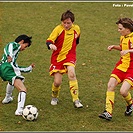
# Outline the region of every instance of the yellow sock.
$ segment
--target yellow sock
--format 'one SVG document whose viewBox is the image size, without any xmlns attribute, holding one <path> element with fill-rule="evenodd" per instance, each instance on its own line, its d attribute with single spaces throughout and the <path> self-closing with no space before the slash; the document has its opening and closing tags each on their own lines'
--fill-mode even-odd
<svg viewBox="0 0 133 133">
<path fill-rule="evenodd" d="M 54 98 L 59 97 L 60 88 L 62 87 L 58 86 L 60 87 L 55 87 L 53 82 L 52 87 L 52 97 L 56 97 Z"/>
<path fill-rule="evenodd" d="M 125 97 L 124 98 L 127 104 L 128 105 L 132 104 L 132 98 L 130 93 L 128 91 L 128 95 Z"/>
<path fill-rule="evenodd" d="M 69 81 L 70 88 L 70 92 L 72 96 L 73 102 L 76 100 L 79 100 L 78 95 L 79 94 L 78 89 L 78 84 L 77 80 L 73 80 L 75 81 Z"/>
<path fill-rule="evenodd" d="M 106 94 L 106 111 L 110 113 L 111 115 L 112 113 L 114 104 L 115 92 L 109 91 L 107 91 Z"/>
</svg>

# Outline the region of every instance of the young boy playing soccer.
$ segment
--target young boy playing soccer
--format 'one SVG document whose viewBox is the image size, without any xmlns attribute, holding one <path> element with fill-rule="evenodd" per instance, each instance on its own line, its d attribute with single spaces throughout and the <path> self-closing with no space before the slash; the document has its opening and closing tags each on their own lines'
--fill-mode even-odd
<svg viewBox="0 0 133 133">
<path fill-rule="evenodd" d="M 1 102 L 4 104 L 11 103 L 9 102 L 13 101 L 12 92 L 14 88 L 14 87 L 19 91 L 18 98 L 17 110 L 15 111 L 15 115 L 22 115 L 22 113 L 24 106 L 26 98 L 26 92 L 27 90 L 23 83 L 24 82 L 24 78 L 21 74 L 21 72 L 31 72 L 33 67 L 36 65 L 32 64 L 28 67 L 24 67 L 18 66 L 18 64 L 16 62 L 19 52 L 24 50 L 31 45 L 31 38 L 33 37 L 29 37 L 26 35 L 21 35 L 17 37 L 14 42 L 11 42 L 6 45 L 4 49 L 4 53 L 2 58 L 0 62 L 0 76 L 3 80 L 4 81 L 8 81 L 8 83 L 6 89 L 6 95 L 3 101 Z"/>
<path fill-rule="evenodd" d="M 120 93 L 123 97 L 127 105 L 125 112 L 124 111 L 125 116 L 130 116 L 132 112 L 133 108 L 133 104 L 132 97 L 130 91 L 130 90 L 133 86 L 133 20 L 129 18 L 120 18 L 116 23 L 118 27 L 118 31 L 121 35 L 120 40 L 120 45 L 112 45 L 108 46 L 108 50 L 110 51 L 114 49 L 120 51 L 120 55 L 121 55 L 120 59 L 117 63 L 114 69 L 111 74 L 108 84 L 108 86 L 106 94 L 106 100 L 105 111 L 99 115 L 99 117 L 107 120 L 111 120 L 112 118 L 112 114 L 114 105 L 115 93 L 115 88 L 118 84 L 122 83 L 122 85 L 120 89 Z"/>
<path fill-rule="evenodd" d="M 80 29 L 78 25 L 74 25 L 74 14 L 69 10 L 68 10 L 62 14 L 61 19 L 61 24 L 55 27 L 54 29 L 47 40 L 46 41 L 47 48 L 53 50 L 53 52 L 51 58 L 50 75 L 53 75 L 54 77 L 54 81 L 52 85 L 52 97 L 51 104 L 53 105 L 57 105 L 58 101 L 59 93 L 61 88 L 62 78 L 62 77 L 64 73 L 68 73 L 68 75 L 70 91 L 74 105 L 77 108 L 82 108 L 83 106 L 79 100 L 78 94 L 79 96 L 78 86 L 78 82 L 76 78 L 75 70 L 76 60 L 76 46 L 78 45 L 80 36 Z"/>
</svg>

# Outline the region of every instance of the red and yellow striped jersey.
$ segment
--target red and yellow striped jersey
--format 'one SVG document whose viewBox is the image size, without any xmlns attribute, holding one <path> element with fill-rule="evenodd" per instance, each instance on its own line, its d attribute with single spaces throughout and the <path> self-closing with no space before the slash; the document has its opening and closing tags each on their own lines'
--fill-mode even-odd
<svg viewBox="0 0 133 133">
<path fill-rule="evenodd" d="M 122 56 L 116 65 L 117 65 L 117 69 L 121 70 L 121 71 L 125 72 L 129 69 L 133 69 L 133 53 L 127 53 L 126 55 Z M 133 49 L 133 32 L 128 35 L 126 36 L 121 36 L 120 39 L 120 45 L 122 49 L 122 50 L 126 50 Z"/>
<path fill-rule="evenodd" d="M 49 37 L 46 41 L 47 47 L 49 44 L 53 44 L 56 45 L 57 49 L 56 51 L 53 51 L 51 59 L 51 63 L 53 61 L 55 62 L 56 60 L 57 63 L 62 61 L 68 58 L 72 58 L 72 59 L 76 60 L 76 46 L 78 43 L 78 42 L 80 35 L 80 29 L 78 25 L 75 25 L 73 24 L 70 30 L 65 30 L 63 26 L 61 24 L 57 26 L 56 26 L 52 32 Z"/>
</svg>

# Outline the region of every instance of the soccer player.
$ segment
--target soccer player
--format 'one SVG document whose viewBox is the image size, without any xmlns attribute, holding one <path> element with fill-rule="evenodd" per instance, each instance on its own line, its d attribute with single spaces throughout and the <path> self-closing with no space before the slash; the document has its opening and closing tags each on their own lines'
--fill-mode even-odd
<svg viewBox="0 0 133 133">
<path fill-rule="evenodd" d="M 101 115 L 100 113 L 99 117 L 107 120 L 111 120 L 112 118 L 112 113 L 114 104 L 115 94 L 115 88 L 118 84 L 122 83 L 120 90 L 120 93 L 123 97 L 127 105 L 125 112 L 125 116 L 130 116 L 132 112 L 133 108 L 133 103 L 131 95 L 129 91 L 133 86 L 133 20 L 132 20 L 129 18 L 120 18 L 116 23 L 118 27 L 118 30 L 121 35 L 120 40 L 120 45 L 114 45 L 108 46 L 108 50 L 111 51 L 112 49 L 119 50 L 121 55 L 120 59 L 117 63 L 114 69 L 111 74 L 111 76 L 108 83 L 108 86 L 106 94 L 106 103 L 105 110 Z"/>
<path fill-rule="evenodd" d="M 17 111 L 16 109 L 15 114 L 16 115 L 22 115 L 22 110 L 23 110 L 26 98 L 26 88 L 23 83 L 24 82 L 24 78 L 21 74 L 21 72 L 31 72 L 33 67 L 36 66 L 32 63 L 29 67 L 24 67 L 18 66 L 18 64 L 16 62 L 19 52 L 24 50 L 31 45 L 31 38 L 33 38 L 26 35 L 21 35 L 17 37 L 14 42 L 11 42 L 6 45 L 4 49 L 4 53 L 0 63 L 0 76 L 3 80 L 4 81 L 8 81 L 8 83 L 6 89 L 6 95 L 3 101 L 1 102 L 4 104 L 11 103 L 9 102 L 13 101 L 12 92 L 15 86 L 19 92 L 18 97 Z"/>
<path fill-rule="evenodd" d="M 70 89 L 70 91 L 74 105 L 77 108 L 82 108 L 83 106 L 80 101 L 78 95 L 79 97 L 78 83 L 75 72 L 76 58 L 76 47 L 79 43 L 80 33 L 80 28 L 78 25 L 74 25 L 74 22 L 75 18 L 73 13 L 69 10 L 68 10 L 62 14 L 61 17 L 61 24 L 60 24 L 54 28 L 54 29 L 46 41 L 47 48 L 53 50 L 53 52 L 51 58 L 50 75 L 53 76 L 54 76 L 54 81 L 52 85 L 52 96 L 51 105 L 57 105 L 58 101 L 59 93 L 61 88 L 62 78 L 63 74 L 66 73 L 68 74 L 69 83 Z"/>
</svg>

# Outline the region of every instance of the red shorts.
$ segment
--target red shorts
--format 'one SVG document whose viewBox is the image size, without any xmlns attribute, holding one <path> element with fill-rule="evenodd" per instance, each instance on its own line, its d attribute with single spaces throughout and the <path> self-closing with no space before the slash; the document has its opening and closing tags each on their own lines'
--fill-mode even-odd
<svg viewBox="0 0 133 133">
<path fill-rule="evenodd" d="M 75 61 L 64 60 L 60 62 L 52 62 L 52 64 L 50 66 L 49 71 L 50 75 L 52 75 L 56 72 L 63 73 L 61 74 L 66 73 L 67 73 L 67 67 L 65 66 L 74 66 L 75 68 L 75 63 L 76 65 Z"/>
<path fill-rule="evenodd" d="M 111 77 L 112 77 L 116 78 L 119 83 L 124 82 L 122 81 L 127 80 L 133 87 L 133 69 L 128 69 L 127 72 L 124 72 L 116 68 L 114 68 L 114 70 L 112 72 Z"/>
</svg>

